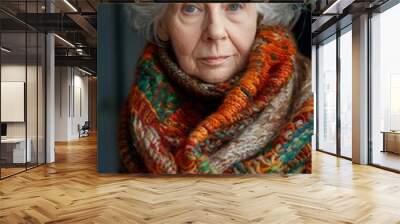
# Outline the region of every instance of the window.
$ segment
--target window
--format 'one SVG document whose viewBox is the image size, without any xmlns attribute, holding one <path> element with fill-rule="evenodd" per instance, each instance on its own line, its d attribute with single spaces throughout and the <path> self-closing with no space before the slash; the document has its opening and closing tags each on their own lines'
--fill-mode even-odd
<svg viewBox="0 0 400 224">
<path fill-rule="evenodd" d="M 336 36 L 333 36 L 324 43 L 319 46 L 318 51 L 318 99 L 318 134 L 318 146 L 320 150 L 332 153 L 336 153 L 336 125 L 336 75 Z"/>
<path fill-rule="evenodd" d="M 382 166 L 393 169 L 400 170 L 400 136 L 400 132 L 395 138 L 391 131 L 400 130 L 400 65 L 398 52 L 400 52 L 400 30 L 393 27 L 397 27 L 400 20 L 400 4 L 399 4 L 381 13 L 373 15 L 371 19 L 371 70 L 371 97 L 370 101 L 371 107 L 370 116 L 371 122 L 372 158 L 372 163 L 376 165 Z M 388 146 L 395 142 L 393 149 Z M 394 139 L 388 139 L 389 136 Z"/>
<path fill-rule="evenodd" d="M 352 38 L 351 25 L 345 29 L 340 37 L 340 136 L 340 154 L 345 157 L 352 158 Z"/>
</svg>

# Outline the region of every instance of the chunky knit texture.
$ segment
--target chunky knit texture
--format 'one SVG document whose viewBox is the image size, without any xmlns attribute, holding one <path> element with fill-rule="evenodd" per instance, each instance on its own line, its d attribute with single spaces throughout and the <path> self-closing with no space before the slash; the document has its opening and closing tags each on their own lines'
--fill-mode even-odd
<svg viewBox="0 0 400 224">
<path fill-rule="evenodd" d="M 119 147 L 122 161 L 128 172 L 177 174 L 264 173 L 311 173 L 311 137 L 313 133 L 313 101 L 310 83 L 310 75 L 303 58 L 297 54 L 294 42 L 288 31 L 281 27 L 272 27 L 260 26 L 245 70 L 224 83 L 213 84 L 205 83 L 183 72 L 174 61 L 171 51 L 149 44 L 138 63 L 135 83 L 132 88 L 126 105 L 121 114 Z"/>
</svg>

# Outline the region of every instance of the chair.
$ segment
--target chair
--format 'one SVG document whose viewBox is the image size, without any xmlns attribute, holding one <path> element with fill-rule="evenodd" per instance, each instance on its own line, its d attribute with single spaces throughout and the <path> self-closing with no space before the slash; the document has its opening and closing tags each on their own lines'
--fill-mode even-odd
<svg viewBox="0 0 400 224">
<path fill-rule="evenodd" d="M 79 138 L 84 137 L 85 137 L 89 136 L 89 132 L 90 126 L 89 121 L 85 121 L 84 125 L 82 126 L 81 127 L 78 123 L 78 128 Z"/>
</svg>

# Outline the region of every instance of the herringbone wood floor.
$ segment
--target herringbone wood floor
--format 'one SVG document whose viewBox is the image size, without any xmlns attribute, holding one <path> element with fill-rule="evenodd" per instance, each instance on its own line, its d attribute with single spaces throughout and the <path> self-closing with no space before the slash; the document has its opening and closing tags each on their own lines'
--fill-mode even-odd
<svg viewBox="0 0 400 224">
<path fill-rule="evenodd" d="M 56 163 L 40 167 L 7 179 L 0 181 L 0 223 L 173 223 L 326 223 L 400 223 L 400 175 L 368 166 L 352 165 L 350 161 L 336 158 L 316 151 L 313 155 L 313 175 L 280 176 L 224 177 L 140 177 L 129 175 L 101 175 L 96 172 L 96 142 L 94 136 L 79 141 L 56 145 Z"/>
</svg>

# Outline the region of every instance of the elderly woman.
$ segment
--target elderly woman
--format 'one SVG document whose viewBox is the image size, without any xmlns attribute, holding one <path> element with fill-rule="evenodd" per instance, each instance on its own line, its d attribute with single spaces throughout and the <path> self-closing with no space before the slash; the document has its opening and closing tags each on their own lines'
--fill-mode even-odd
<svg viewBox="0 0 400 224">
<path fill-rule="evenodd" d="M 313 132 L 313 103 L 307 59 L 301 56 L 296 49 L 296 44 L 289 30 L 291 25 L 297 20 L 299 12 L 297 5 L 258 3 L 181 3 L 177 4 L 134 4 L 131 9 L 135 14 L 135 28 L 144 32 L 150 41 L 138 63 L 135 79 L 126 105 L 121 116 L 119 147 L 122 162 L 129 172 L 144 173 L 173 174 L 271 173 L 311 173 L 311 136 Z"/>
</svg>

